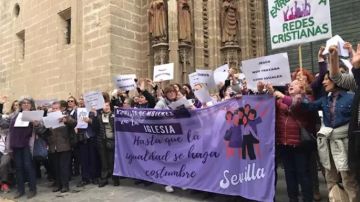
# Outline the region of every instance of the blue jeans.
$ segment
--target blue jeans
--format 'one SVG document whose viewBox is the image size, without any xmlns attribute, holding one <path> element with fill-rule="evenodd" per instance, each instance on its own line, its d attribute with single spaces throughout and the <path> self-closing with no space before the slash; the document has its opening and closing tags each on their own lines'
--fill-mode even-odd
<svg viewBox="0 0 360 202">
<path fill-rule="evenodd" d="M 304 202 L 313 202 L 313 194 L 312 177 L 310 169 L 310 165 L 311 157 L 312 150 L 306 149 L 301 147 L 283 146 L 279 147 L 280 152 L 280 156 L 284 166 L 286 182 L 287 186 L 287 190 L 290 201 L 298 201 L 299 183 L 301 187 L 302 197 Z"/>
<path fill-rule="evenodd" d="M 14 148 L 13 150 L 15 161 L 16 169 L 16 173 L 17 189 L 19 193 L 25 193 L 25 189 L 24 182 L 25 184 L 25 179 L 29 179 L 29 183 L 30 191 L 36 192 L 36 177 L 34 164 L 32 160 L 32 157 L 29 146 L 24 148 Z"/>
</svg>

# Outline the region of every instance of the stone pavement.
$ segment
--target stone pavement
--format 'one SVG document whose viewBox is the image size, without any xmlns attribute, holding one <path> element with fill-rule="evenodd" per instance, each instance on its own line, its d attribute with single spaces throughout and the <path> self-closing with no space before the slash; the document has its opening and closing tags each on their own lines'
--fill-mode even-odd
<svg viewBox="0 0 360 202">
<path fill-rule="evenodd" d="M 250 200 L 246 200 L 239 197 L 233 197 L 221 195 L 213 195 L 210 199 L 208 194 L 202 193 L 194 193 L 189 190 L 176 189 L 174 193 L 165 193 L 163 186 L 158 185 L 154 185 L 146 187 L 142 185 L 134 185 L 134 181 L 129 179 L 121 180 L 121 184 L 118 188 L 111 185 L 108 185 L 100 189 L 95 185 L 88 185 L 83 188 L 77 188 L 75 185 L 79 178 L 77 178 L 72 181 L 70 188 L 71 192 L 62 194 L 58 192 L 56 193 L 51 192 L 50 182 L 43 180 L 38 182 L 38 194 L 35 198 L 28 200 L 24 196 L 17 201 L 22 202 L 24 201 L 29 202 L 168 202 L 172 201 L 177 202 L 200 202 L 198 201 L 207 202 L 247 202 Z M 285 183 L 283 169 L 279 168 L 278 171 L 278 184 L 276 194 L 276 202 L 287 202 L 288 200 L 286 192 L 286 185 Z M 323 202 L 327 201 L 325 197 L 326 195 L 326 189 L 324 179 L 319 172 L 321 193 L 323 197 Z M 16 190 L 14 190 L 7 194 L 0 194 L 0 202 L 10 202 L 13 200 L 5 200 L 12 198 Z"/>
</svg>

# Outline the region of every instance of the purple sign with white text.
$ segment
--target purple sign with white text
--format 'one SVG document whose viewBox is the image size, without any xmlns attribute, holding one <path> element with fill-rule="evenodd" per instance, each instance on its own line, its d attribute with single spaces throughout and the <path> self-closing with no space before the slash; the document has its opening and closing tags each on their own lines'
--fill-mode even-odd
<svg viewBox="0 0 360 202">
<path fill-rule="evenodd" d="M 140 179 L 161 184 L 229 195 L 241 196 L 250 199 L 260 201 L 273 201 L 275 193 L 275 111 L 274 98 L 267 96 L 245 96 L 241 99 L 232 99 L 207 108 L 189 111 L 185 109 L 175 110 L 133 109 L 117 109 L 115 122 L 116 136 L 114 175 Z"/>
</svg>

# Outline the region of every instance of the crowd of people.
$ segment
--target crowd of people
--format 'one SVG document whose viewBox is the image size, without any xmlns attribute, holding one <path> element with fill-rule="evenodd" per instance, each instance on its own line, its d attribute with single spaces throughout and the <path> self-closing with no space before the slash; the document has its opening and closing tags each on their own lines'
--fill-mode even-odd
<svg viewBox="0 0 360 202">
<path fill-rule="evenodd" d="M 233 98 L 241 99 L 242 95 L 270 94 L 276 98 L 276 139 L 277 163 L 281 162 L 284 167 L 288 197 L 291 202 L 299 201 L 299 184 L 303 201 L 307 202 L 320 200 L 318 176 L 318 167 L 323 171 L 330 194 L 335 187 L 343 190 L 350 202 L 360 202 L 359 189 L 360 175 L 360 123 L 359 119 L 360 113 L 359 105 L 360 93 L 360 44 L 354 52 L 350 43 L 346 43 L 344 48 L 348 49 L 353 67 L 350 71 L 341 61 L 336 46 L 331 47 L 329 55 L 323 56 L 324 47 L 320 48 L 318 55 L 319 65 L 319 73 L 314 75 L 304 68 L 298 68 L 292 74 L 292 82 L 287 86 L 274 86 L 270 83 L 259 82 L 256 89 L 247 89 L 246 80 L 240 79 L 237 67 L 230 67 L 228 78 L 219 88 L 218 92 L 211 95 L 213 102 L 203 103 L 195 96 L 194 91 L 206 87 L 202 84 L 195 85 L 194 89 L 188 84 L 170 84 L 164 87 L 163 84 L 156 84 L 149 79 L 138 79 L 136 92 L 116 90 L 110 93 L 103 92 L 105 104 L 102 110 L 90 110 L 89 115 L 82 118 L 88 125 L 87 129 L 77 128 L 78 108 L 85 108 L 84 99 L 70 96 L 65 100 L 54 101 L 36 106 L 32 98 L 26 97 L 13 101 L 8 112 L 4 112 L 3 107 L 7 100 L 5 95 L 0 101 L 0 109 L 3 113 L 0 120 L 0 170 L 1 190 L 6 193 L 12 187 L 17 190 L 15 198 L 22 197 L 25 193 L 25 182 L 29 182 L 28 198 L 35 197 L 37 190 L 37 178 L 42 176 L 40 166 L 46 167 L 47 178 L 53 182 L 53 192 L 69 192 L 69 182 L 72 176 L 80 175 L 81 179 L 76 186 L 83 187 L 90 183 L 98 184 L 99 187 L 105 187 L 111 179 L 113 186 L 120 186 L 120 176 L 113 176 L 115 140 L 114 142 L 114 109 L 119 108 L 142 108 L 169 109 L 171 103 L 183 98 L 189 100 L 188 110 L 202 108 Z M 63 125 L 56 128 L 46 128 L 41 121 L 32 121 L 25 127 L 15 127 L 20 112 L 38 109 L 44 110 L 44 116 L 53 112 L 59 112 L 64 115 L 59 120 Z M 34 151 L 41 143 L 46 151 Z M 165 186 L 166 192 L 174 192 L 173 186 Z M 137 184 L 151 185 L 150 182 L 136 180 Z M 36 155 L 43 152 L 46 155 Z"/>
</svg>

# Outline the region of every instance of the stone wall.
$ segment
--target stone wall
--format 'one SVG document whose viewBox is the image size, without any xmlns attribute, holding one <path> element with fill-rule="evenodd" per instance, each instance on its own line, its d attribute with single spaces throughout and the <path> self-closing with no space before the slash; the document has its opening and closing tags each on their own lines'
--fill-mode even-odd
<svg viewBox="0 0 360 202">
<path fill-rule="evenodd" d="M 152 77 L 154 61 L 154 51 L 149 43 L 148 24 L 148 9 L 150 0 L 8 0 L 0 2 L 0 95 L 9 95 L 12 100 L 24 95 L 30 95 L 38 99 L 45 98 L 66 98 L 69 94 L 77 96 L 89 90 L 103 90 L 108 91 L 113 88 L 113 77 L 118 74 L 136 73 L 138 77 Z M 222 1 L 216 0 L 189 0 L 192 17 L 193 39 L 189 53 L 189 60 L 186 69 L 186 73 L 191 73 L 197 68 L 213 69 L 225 63 L 222 50 L 220 21 L 221 5 Z M 239 45 L 241 49 L 238 55 L 239 60 L 264 55 L 263 2 L 254 0 L 246 1 L 237 0 L 239 15 Z M 177 0 L 166 0 L 168 11 L 168 28 L 169 32 L 168 51 L 168 62 L 175 62 L 175 82 L 182 82 L 186 77 L 183 73 L 178 37 L 178 10 Z M 67 45 L 66 34 L 67 19 L 71 17 L 71 42 Z M 18 17 L 16 7 L 18 3 L 20 9 Z"/>
</svg>

